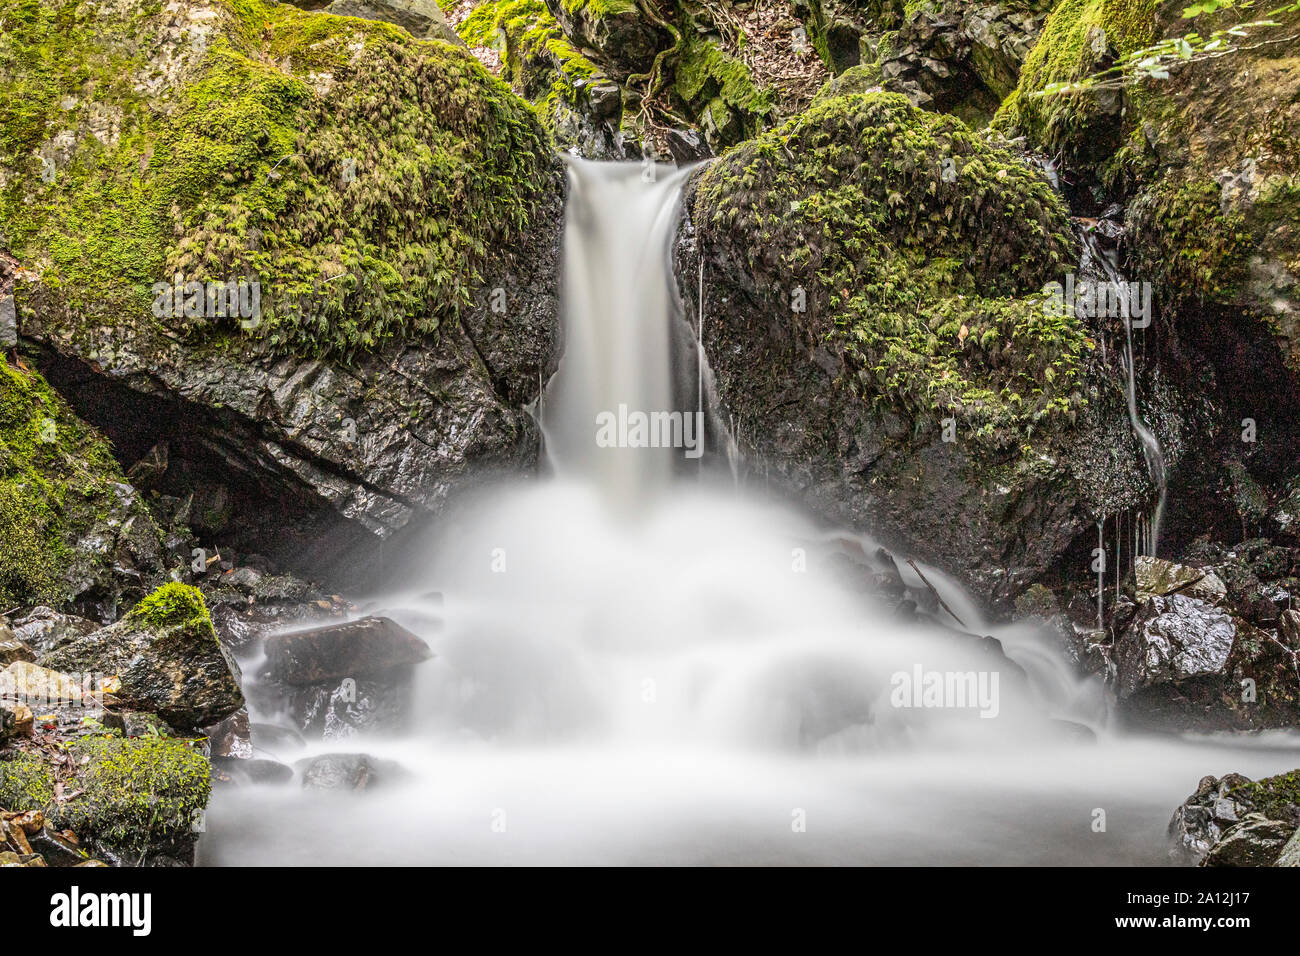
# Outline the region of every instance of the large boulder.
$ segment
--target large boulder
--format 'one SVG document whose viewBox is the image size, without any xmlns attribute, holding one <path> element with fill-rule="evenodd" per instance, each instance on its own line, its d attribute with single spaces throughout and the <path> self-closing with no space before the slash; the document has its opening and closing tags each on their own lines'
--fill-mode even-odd
<svg viewBox="0 0 1300 956">
<path fill-rule="evenodd" d="M 219 642 L 201 594 L 191 587 L 173 582 L 162 587 L 139 603 L 118 623 L 63 645 L 45 658 L 46 665 L 66 671 L 105 674 L 116 678 L 113 696 L 126 707 L 157 714 L 174 727 L 190 729 L 211 725 L 244 706 L 238 667 L 230 653 Z"/>
<path fill-rule="evenodd" d="M 371 616 L 352 621 L 274 636 L 265 641 L 267 671 L 272 678 L 294 686 L 302 686 L 351 678 L 380 676 L 395 670 L 406 669 L 431 656 L 428 646 L 419 637 L 387 618 Z"/>
<path fill-rule="evenodd" d="M 1151 597 L 1143 607 L 1137 622 L 1117 643 L 1118 671 L 1118 695 L 1125 699 L 1153 685 L 1173 683 L 1207 675 L 1220 675 L 1224 670 L 1234 646 L 1236 628 L 1230 615 L 1197 599 L 1176 594 L 1169 597 Z"/>
<path fill-rule="evenodd" d="M 5 12 L 5 42 L 16 54 L 0 59 L 0 88 L 29 102 L 22 114 L 0 113 L 0 240 L 21 267 L 14 291 L 21 341 L 80 412 L 109 433 L 126 465 L 148 459 L 151 483 L 163 494 L 183 501 L 203 484 L 224 487 L 226 521 L 208 533 L 292 567 L 327 565 L 346 546 L 377 543 L 439 508 L 458 481 L 477 467 L 526 467 L 535 459 L 538 434 L 525 410 L 554 360 L 562 176 L 534 113 L 464 50 L 417 39 L 385 22 L 325 15 L 275 3 L 196 2 L 167 9 L 127 0 L 111 18 L 69 1 L 41 0 Z M 47 72 L 40 54 L 56 36 L 65 71 Z"/>
<path fill-rule="evenodd" d="M 436 0 L 334 0 L 323 8 L 325 13 L 388 22 L 400 26 L 416 37 L 441 40 L 454 44 L 461 42 L 455 31 L 450 27 L 442 10 Z M 308 8 L 310 4 L 300 3 L 295 5 Z"/>
<path fill-rule="evenodd" d="M 1099 393 L 1086 382 L 1094 344 L 1081 317 L 1053 314 L 1041 290 L 1072 268 L 1075 252 L 1063 203 L 1042 176 L 1008 152 L 988 146 L 957 118 L 919 111 L 898 94 L 870 93 L 824 99 L 792 122 L 729 153 L 701 174 L 678 245 L 678 273 L 693 316 L 701 255 L 704 261 L 703 336 L 720 401 L 737 425 L 743 454 L 773 481 L 793 490 L 836 521 L 869 529 L 899 551 L 910 552 L 961 577 L 993 605 L 1004 605 L 1059 560 L 1097 517 L 1140 505 L 1148 492 L 1146 473 L 1113 384 Z M 1086 396 L 1094 411 L 1080 416 Z"/>
</svg>

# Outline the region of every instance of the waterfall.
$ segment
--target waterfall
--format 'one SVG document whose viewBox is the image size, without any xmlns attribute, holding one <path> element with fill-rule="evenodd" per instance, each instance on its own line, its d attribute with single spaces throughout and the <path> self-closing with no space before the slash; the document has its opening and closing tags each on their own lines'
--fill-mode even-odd
<svg viewBox="0 0 1300 956">
<path fill-rule="evenodd" d="M 365 793 L 308 792 L 294 786 L 226 788 L 214 796 L 200 853 L 214 863 L 865 863 L 1158 862 L 1168 813 L 1210 764 L 1205 752 L 1158 741 L 1117 742 L 1107 731 L 1100 683 L 1078 679 L 1053 636 L 1035 625 L 990 626 L 971 597 L 936 569 L 901 560 L 892 570 L 912 594 L 931 593 L 949 616 L 927 624 L 903 619 L 870 593 L 877 545 L 867 535 L 829 530 L 799 510 L 749 495 L 732 481 L 702 482 L 678 468 L 689 448 L 637 442 L 630 415 L 708 412 L 711 388 L 698 325 L 687 335 L 668 259 L 685 172 L 571 161 L 564 276 L 564 357 L 538 405 L 554 475 L 488 486 L 441 517 L 410 554 L 405 572 L 369 605 L 426 638 L 434 656 L 415 671 L 414 709 L 405 728 L 310 743 L 299 753 L 266 754 L 288 763 L 305 754 L 358 750 L 402 766 Z M 1099 840 L 1088 829 L 1087 807 L 1111 809 L 1116 839 Z M 1281 757 L 1238 753 L 1231 764 L 1244 772 L 1275 771 Z M 283 718 L 249 685 L 254 728 Z M 952 625 L 998 638 L 1011 662 Z M 597 441 L 598 422 L 614 414 L 618 442 Z M 727 442 L 703 449 L 728 473 Z"/>
</svg>

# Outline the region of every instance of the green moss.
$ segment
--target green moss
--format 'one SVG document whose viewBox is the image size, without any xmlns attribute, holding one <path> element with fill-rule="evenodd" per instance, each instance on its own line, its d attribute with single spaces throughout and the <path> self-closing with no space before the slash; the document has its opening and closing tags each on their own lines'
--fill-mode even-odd
<svg viewBox="0 0 1300 956">
<path fill-rule="evenodd" d="M 127 615 L 127 620 L 159 629 L 176 626 L 197 627 L 208 631 L 212 630 L 211 619 L 201 592 L 197 588 L 176 582 L 168 582 L 140 601 Z"/>
<path fill-rule="evenodd" d="M 709 168 L 701 181 L 695 214 L 708 240 L 730 249 L 755 276 L 762 293 L 787 306 L 797 289 L 805 294 L 804 310 L 790 309 L 802 338 L 844 355 L 849 370 L 845 383 L 863 396 L 909 412 L 952 412 L 977 425 L 984 436 L 1011 427 L 1024 434 L 1045 419 L 1074 414 L 1081 405 L 1082 357 L 1089 344 L 1079 321 L 1046 308 L 1041 291 L 1046 281 L 1059 280 L 1074 261 L 1066 211 L 1049 184 L 1010 154 L 988 146 L 954 117 L 923 112 L 896 94 L 872 93 L 826 99 L 780 129 L 742 145 Z"/>
<path fill-rule="evenodd" d="M 598 67 L 570 43 L 544 3 L 539 0 L 500 0 L 477 6 L 458 28 L 459 34 L 468 45 L 498 49 L 503 57 L 503 75 L 516 93 L 535 103 L 543 102 L 555 95 L 573 106 L 579 101 L 585 84 L 602 75 Z"/>
<path fill-rule="evenodd" d="M 1258 811 L 1271 819 L 1291 819 L 1300 809 L 1300 770 L 1295 770 L 1254 781 L 1231 791 L 1231 795 L 1241 797 Z"/>
<path fill-rule="evenodd" d="M 49 765 L 43 758 L 31 754 L 21 753 L 10 759 L 0 761 L 0 809 L 16 812 L 43 809 L 54 800 L 54 777 Z"/>
<path fill-rule="evenodd" d="M 691 33 L 683 41 L 675 61 L 673 93 L 686 105 L 688 114 L 697 115 L 703 110 L 717 108 L 736 119 L 743 130 L 731 142 L 756 132 L 773 112 L 775 97 L 773 90 L 756 86 L 745 63 L 728 54 L 714 43 Z M 726 123 L 722 115 L 714 115 L 714 125 L 720 128 Z"/>
<path fill-rule="evenodd" d="M 126 849 L 141 849 L 154 842 L 185 837 L 199 813 L 205 808 L 210 795 L 209 762 L 183 739 L 147 736 L 127 739 L 115 736 L 85 737 L 70 745 L 69 754 L 78 770 L 76 783 L 82 794 L 60 806 L 60 822 L 78 832 Z"/>
<path fill-rule="evenodd" d="M 92 525 L 105 497 L 113 494 L 113 484 L 125 481 L 105 439 L 75 416 L 38 373 L 12 366 L 0 355 L 0 604 L 45 602 L 59 604 L 65 599 L 62 577 L 71 559 L 71 544 Z"/>
<path fill-rule="evenodd" d="M 1043 32 L 1023 65 L 1017 90 L 1004 102 L 994 123 L 997 128 L 1024 132 L 1034 146 L 1097 160 L 1105 158 L 1119 146 L 1096 93 L 1044 93 L 1050 85 L 1080 80 L 1110 65 L 1117 53 L 1121 58 L 1153 42 L 1157 36 L 1155 0 L 1061 0 L 1044 24 Z"/>
<path fill-rule="evenodd" d="M 637 4 L 631 0 L 561 0 L 562 9 L 571 15 L 578 15 L 591 20 L 600 20 L 613 16 L 638 13 Z"/>
<path fill-rule="evenodd" d="M 1165 291 L 1170 303 L 1185 299 L 1199 298 L 1219 302 L 1235 301 L 1249 277 L 1249 260 L 1257 244 L 1241 213 L 1223 211 L 1220 184 L 1210 180 L 1178 183 L 1164 178 L 1143 194 L 1132 208 L 1133 221 L 1143 238 L 1138 251 L 1138 264 L 1143 274 Z"/>
<path fill-rule="evenodd" d="M 468 304 L 488 254 L 524 229 L 552 171 L 549 147 L 530 110 L 466 53 L 440 42 L 416 40 L 392 24 L 312 13 L 260 0 L 219 0 L 212 31 L 200 39 L 169 34 L 170 14 L 146 4 L 127 17 L 107 18 L 73 0 L 0 0 L 6 32 L 0 44 L 0 85 L 23 104 L 0 113 L 0 161 L 15 172 L 0 186 L 0 242 L 41 276 L 42 312 L 62 313 L 79 328 L 98 320 L 220 342 L 223 335 L 262 337 L 283 351 L 311 354 L 356 352 L 395 338 L 431 334 Z M 154 287 L 180 274 L 186 281 L 258 281 L 261 316 L 153 317 Z M 75 133 L 65 157 L 56 150 L 55 134 L 70 127 Z M 52 182 L 43 180 L 40 150 L 56 160 Z"/>
</svg>

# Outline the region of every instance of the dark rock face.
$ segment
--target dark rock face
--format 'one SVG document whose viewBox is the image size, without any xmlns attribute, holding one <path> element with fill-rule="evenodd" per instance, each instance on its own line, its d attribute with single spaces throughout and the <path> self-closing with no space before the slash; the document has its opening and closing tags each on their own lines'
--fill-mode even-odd
<svg viewBox="0 0 1300 956">
<path fill-rule="evenodd" d="M 1181 864 L 1212 866 L 1267 866 L 1277 864 L 1285 848 L 1300 826 L 1300 791 L 1297 787 L 1300 770 L 1254 781 L 1239 774 L 1228 774 L 1221 779 L 1209 776 L 1202 779 L 1197 789 L 1174 813 L 1168 831 L 1171 843 L 1170 858 Z"/>
<path fill-rule="evenodd" d="M 953 113 L 971 122 L 987 122 L 1017 83 L 1020 68 L 1040 34 L 1047 11 L 1015 3 L 973 2 L 966 0 L 934 0 L 921 6 L 898 30 L 887 53 L 877 63 L 879 82 L 887 90 L 903 93 L 918 107 Z"/>
<path fill-rule="evenodd" d="M 359 620 L 272 637 L 266 641 L 267 671 L 272 678 L 294 686 L 300 686 L 351 678 L 380 676 L 392 670 L 405 669 L 432 656 L 425 642 L 388 618 L 366 617 Z"/>
<path fill-rule="evenodd" d="M 126 707 L 153 712 L 175 727 L 190 729 L 209 725 L 244 706 L 238 667 L 229 652 L 220 644 L 198 592 L 182 585 L 166 585 L 117 623 L 63 645 L 44 659 L 49 667 L 65 671 L 114 675 L 121 681 L 113 696 Z M 174 592 L 181 594 L 187 603 L 181 607 L 150 604 L 156 596 Z"/>
</svg>

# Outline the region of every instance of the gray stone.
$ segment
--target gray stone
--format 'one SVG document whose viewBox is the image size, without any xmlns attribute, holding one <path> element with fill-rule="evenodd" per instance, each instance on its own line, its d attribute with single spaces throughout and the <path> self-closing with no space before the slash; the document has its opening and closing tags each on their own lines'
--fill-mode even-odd
<svg viewBox="0 0 1300 956">
<path fill-rule="evenodd" d="M 1144 687 L 1222 673 L 1232 649 L 1237 629 L 1230 615 L 1202 601 L 1176 594 L 1170 597 L 1152 597 L 1144 603 L 1134 624 L 1117 638 L 1118 692 L 1122 700 Z"/>
</svg>

